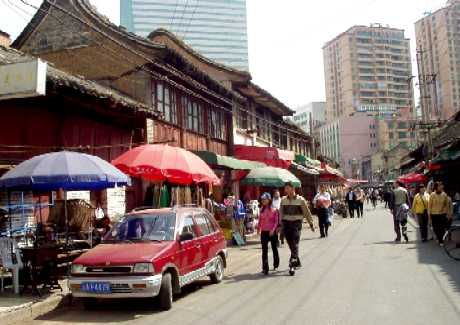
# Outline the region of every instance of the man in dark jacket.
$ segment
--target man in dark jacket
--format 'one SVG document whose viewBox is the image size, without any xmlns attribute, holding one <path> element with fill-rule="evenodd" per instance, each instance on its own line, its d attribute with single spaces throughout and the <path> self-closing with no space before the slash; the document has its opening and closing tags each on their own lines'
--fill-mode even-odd
<svg viewBox="0 0 460 325">
<path fill-rule="evenodd" d="M 350 218 L 354 218 L 354 212 L 357 207 L 357 196 L 353 189 L 350 187 L 345 199 L 348 206 L 348 210 L 350 215 Z"/>
</svg>

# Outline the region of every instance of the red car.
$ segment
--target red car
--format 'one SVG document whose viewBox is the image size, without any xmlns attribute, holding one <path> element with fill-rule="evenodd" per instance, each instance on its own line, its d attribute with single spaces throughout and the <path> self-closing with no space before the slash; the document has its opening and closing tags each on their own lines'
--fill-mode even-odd
<svg viewBox="0 0 460 325">
<path fill-rule="evenodd" d="M 217 222 L 207 210 L 195 207 L 177 207 L 165 209 L 150 209 L 135 211 L 124 216 L 106 235 L 102 243 L 79 257 L 72 263 L 72 273 L 68 284 L 73 296 L 83 298 L 84 306 L 89 308 L 94 305 L 96 298 L 145 298 L 159 296 L 161 308 L 168 311 L 172 306 L 173 294 L 179 293 L 182 287 L 204 276 L 209 276 L 212 282 L 217 283 L 222 281 L 227 258 L 226 240 Z"/>
</svg>

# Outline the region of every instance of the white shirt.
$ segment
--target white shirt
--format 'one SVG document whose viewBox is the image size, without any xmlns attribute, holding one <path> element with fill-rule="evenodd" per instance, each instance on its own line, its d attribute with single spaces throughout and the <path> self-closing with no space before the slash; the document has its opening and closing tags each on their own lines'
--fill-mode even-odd
<svg viewBox="0 0 460 325">
<path fill-rule="evenodd" d="M 272 207 L 279 210 L 280 209 L 281 199 L 282 198 L 273 198 L 272 203 Z"/>
<path fill-rule="evenodd" d="M 331 201 L 331 197 L 329 193 L 327 192 L 323 192 L 325 193 L 318 193 L 315 197 L 313 201 L 314 204 L 317 205 L 317 201 L 319 200 L 326 201 Z"/>
<path fill-rule="evenodd" d="M 353 193 L 351 190 L 348 194 L 348 198 L 350 201 L 353 200 Z"/>
</svg>

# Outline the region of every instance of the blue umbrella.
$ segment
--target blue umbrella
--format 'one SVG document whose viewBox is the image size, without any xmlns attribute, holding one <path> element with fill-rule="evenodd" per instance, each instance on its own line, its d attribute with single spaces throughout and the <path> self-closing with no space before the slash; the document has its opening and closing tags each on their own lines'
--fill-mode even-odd
<svg viewBox="0 0 460 325">
<path fill-rule="evenodd" d="M 125 174 L 109 163 L 96 156 L 81 153 L 64 151 L 40 155 L 23 162 L 5 174 L 0 179 L 0 188 L 5 187 L 8 191 L 8 205 L 10 205 L 9 198 L 9 191 L 14 190 L 19 191 L 28 190 L 49 191 L 62 189 L 66 191 L 73 190 L 99 190 L 119 186 L 130 185 L 130 178 Z M 68 224 L 67 201 L 66 195 L 64 199 L 66 234 L 66 248 L 68 243 Z"/>
<path fill-rule="evenodd" d="M 23 162 L 5 174 L 0 179 L 0 188 L 4 187 L 10 190 L 30 190 L 49 191 L 62 189 L 67 191 L 72 190 L 98 190 L 120 186 L 130 185 L 130 178 L 111 164 L 98 157 L 81 153 L 64 151 L 40 155 Z"/>
</svg>

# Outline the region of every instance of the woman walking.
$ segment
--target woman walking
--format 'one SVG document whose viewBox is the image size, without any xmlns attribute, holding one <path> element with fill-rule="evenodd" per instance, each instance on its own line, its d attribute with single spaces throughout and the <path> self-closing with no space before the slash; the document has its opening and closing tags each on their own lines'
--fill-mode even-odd
<svg viewBox="0 0 460 325">
<path fill-rule="evenodd" d="M 278 241 L 277 232 L 276 232 L 280 222 L 279 219 L 279 211 L 272 206 L 272 199 L 270 193 L 264 193 L 261 197 L 261 203 L 262 205 L 259 217 L 258 232 L 261 238 L 262 252 L 262 273 L 266 275 L 269 273 L 268 250 L 268 243 L 270 242 L 273 254 L 274 264 L 275 271 L 279 266 Z"/>
<path fill-rule="evenodd" d="M 319 193 L 314 197 L 313 203 L 317 209 L 318 213 L 319 225 L 321 238 L 328 237 L 329 219 L 329 208 L 331 205 L 331 196 L 326 190 L 325 185 L 321 184 L 319 189 Z"/>
<path fill-rule="evenodd" d="M 419 185 L 417 193 L 414 198 L 412 206 L 412 211 L 414 215 L 417 215 L 419 226 L 421 238 L 422 242 L 426 242 L 428 238 L 428 222 L 429 224 L 428 215 L 428 209 L 430 197 L 426 190 L 425 185 Z"/>
</svg>

